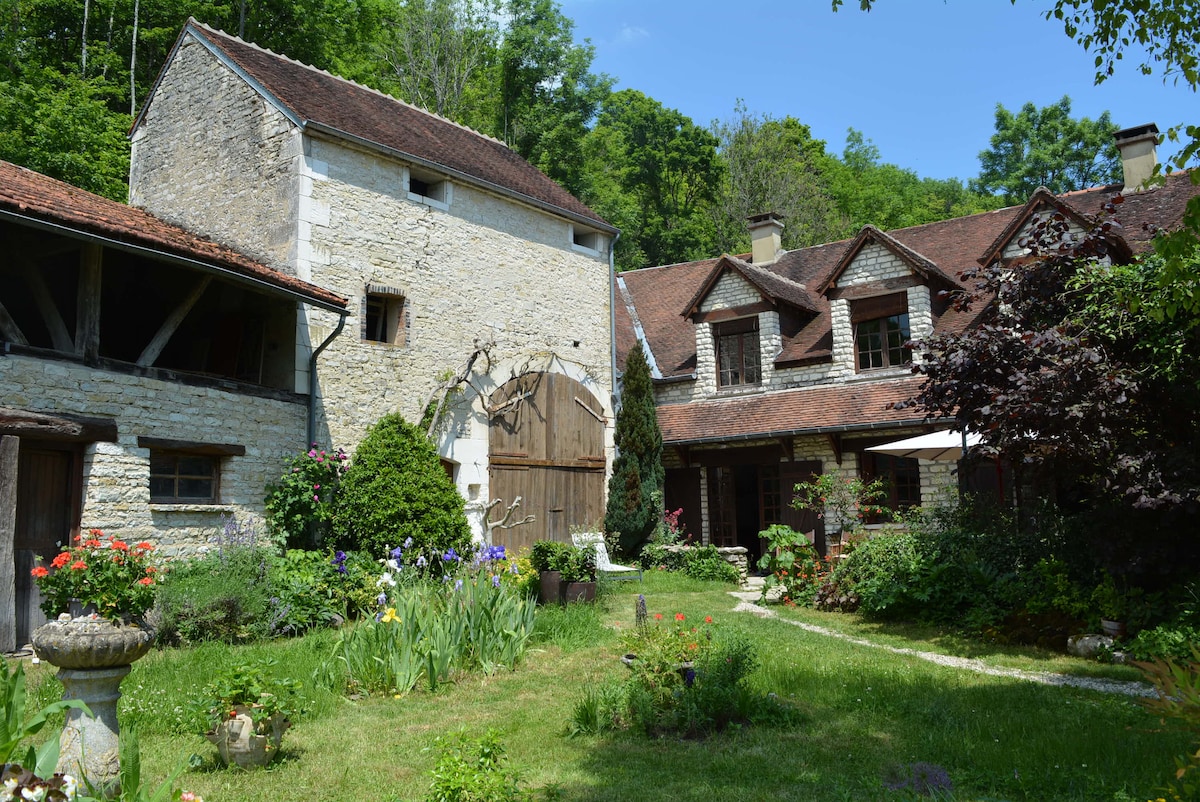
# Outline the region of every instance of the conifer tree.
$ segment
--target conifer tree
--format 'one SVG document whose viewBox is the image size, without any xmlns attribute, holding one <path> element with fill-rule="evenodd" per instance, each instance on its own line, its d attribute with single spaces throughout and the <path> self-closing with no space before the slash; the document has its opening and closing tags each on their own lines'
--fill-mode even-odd
<svg viewBox="0 0 1200 802">
<path fill-rule="evenodd" d="M 620 546 L 625 553 L 635 553 L 649 537 L 660 520 L 664 474 L 662 463 L 662 436 L 658 425 L 649 366 L 639 342 L 629 353 L 624 374 L 621 405 L 616 418 L 615 442 L 617 453 L 609 483 L 605 525 L 607 532 L 620 532 Z"/>
</svg>

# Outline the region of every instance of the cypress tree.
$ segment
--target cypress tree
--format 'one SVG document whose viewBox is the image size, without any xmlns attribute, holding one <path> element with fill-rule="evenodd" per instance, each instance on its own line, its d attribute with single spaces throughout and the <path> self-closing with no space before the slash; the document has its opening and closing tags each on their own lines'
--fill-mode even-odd
<svg viewBox="0 0 1200 802">
<path fill-rule="evenodd" d="M 605 527 L 608 532 L 619 532 L 621 549 L 628 554 L 634 554 L 650 536 L 661 518 L 664 471 L 662 464 L 662 437 L 657 418 L 649 366 L 639 342 L 629 353 L 626 362 L 620 408 L 616 416 L 615 441 L 617 453 L 608 487 Z"/>
</svg>

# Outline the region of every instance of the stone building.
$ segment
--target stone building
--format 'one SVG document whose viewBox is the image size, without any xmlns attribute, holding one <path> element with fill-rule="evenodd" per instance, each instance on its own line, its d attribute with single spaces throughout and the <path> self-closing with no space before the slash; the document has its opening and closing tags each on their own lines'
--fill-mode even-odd
<svg viewBox="0 0 1200 802">
<path fill-rule="evenodd" d="M 375 420 L 393 410 L 416 422 L 446 376 L 458 373 L 478 353 L 438 429 L 440 454 L 468 505 L 476 532 L 483 535 L 485 508 L 494 499 L 504 508 L 521 496 L 519 515 L 533 514 L 535 522 L 506 532 L 507 543 L 520 546 L 538 537 L 567 538 L 569 527 L 589 525 L 602 517 L 606 459 L 611 449 L 613 373 L 611 250 L 615 229 L 500 142 L 427 112 L 189 20 L 133 127 L 130 203 L 262 261 L 271 268 L 349 298 L 347 316 L 308 306 L 297 317 L 295 389 L 309 387 L 311 356 L 318 352 L 314 441 L 351 450 Z"/>
<path fill-rule="evenodd" d="M 1058 211 L 1080 231 L 1122 186 L 1116 184 L 1059 196 L 1040 189 L 1025 205 L 888 232 L 867 225 L 853 239 L 791 251 L 779 248 L 783 222 L 770 214 L 751 219 L 752 253 L 627 272 L 618 275 L 618 349 L 621 356 L 640 340 L 651 363 L 664 445 L 667 508 L 682 510 L 687 531 L 718 546 L 745 546 L 752 554 L 760 551 L 758 532 L 776 522 L 812 534 L 824 551 L 824 519 L 791 508 L 794 484 L 819 474 L 886 478 L 892 509 L 918 505 L 956 488 L 956 464 L 894 456 L 866 449 L 945 426 L 894 404 L 914 396 L 923 380 L 911 372 L 912 355 L 905 342 L 937 332 L 963 332 L 973 325 L 972 315 L 954 310 L 944 292 L 963 288 L 962 270 L 1021 258 L 1020 240 L 1036 212 Z M 1187 200 L 1198 192 L 1187 174 L 1173 174 L 1161 187 L 1140 188 L 1154 167 L 1157 127 L 1150 125 L 1117 133 L 1125 169 L 1124 201 L 1117 216 L 1124 225 L 1116 251 L 1131 255 L 1147 250 L 1151 234 L 1143 225 L 1178 226 Z M 994 467 L 969 480 L 999 485 Z"/>
<path fill-rule="evenodd" d="M 0 161 L 0 239 L 6 254 L 0 261 L 0 651 L 27 642 L 29 632 L 43 621 L 29 573 L 36 556 L 50 557 L 83 527 L 117 531 L 128 540 L 153 539 L 167 555 L 193 550 L 218 532 L 222 515 L 243 517 L 261 511 L 265 482 L 278 475 L 282 459 L 304 447 L 311 397 L 307 387 L 295 387 L 298 309 L 319 309 L 335 317 L 346 314 L 346 301 L 335 293 L 279 272 L 129 206 L 107 200 L 17 166 Z"/>
</svg>

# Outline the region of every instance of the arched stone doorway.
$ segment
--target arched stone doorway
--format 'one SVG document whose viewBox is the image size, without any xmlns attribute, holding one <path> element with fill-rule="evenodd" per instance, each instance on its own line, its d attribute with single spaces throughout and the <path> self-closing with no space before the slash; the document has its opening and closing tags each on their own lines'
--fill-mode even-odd
<svg viewBox="0 0 1200 802">
<path fill-rule="evenodd" d="M 492 540 L 513 549 L 525 548 L 542 538 L 569 542 L 571 527 L 590 527 L 602 521 L 606 461 L 604 444 L 606 421 L 601 404 L 580 382 L 559 373 L 540 372 L 524 374 L 507 382 L 493 393 L 489 402 L 495 413 L 489 428 L 489 498 L 502 501 L 492 518 L 519 495 L 523 502 L 514 520 L 532 514 L 535 521 L 506 530 L 496 529 Z"/>
</svg>

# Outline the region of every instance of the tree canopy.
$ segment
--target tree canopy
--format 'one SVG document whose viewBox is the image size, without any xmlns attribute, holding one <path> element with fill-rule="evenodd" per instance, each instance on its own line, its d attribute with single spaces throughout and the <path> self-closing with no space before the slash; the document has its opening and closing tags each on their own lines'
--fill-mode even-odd
<svg viewBox="0 0 1200 802">
<path fill-rule="evenodd" d="M 1065 96 L 1057 102 L 1040 109 L 1028 102 L 1015 114 L 998 103 L 995 114 L 995 133 L 991 138 L 991 148 L 980 153 L 981 173 L 970 185 L 977 192 L 1000 195 L 1008 205 L 1023 203 L 1038 187 L 1045 187 L 1056 194 L 1120 181 L 1121 174 L 1120 155 L 1113 136 L 1117 128 L 1106 111 L 1094 121 L 1087 118 L 1077 119 L 1071 117 L 1071 99 Z"/>
</svg>

